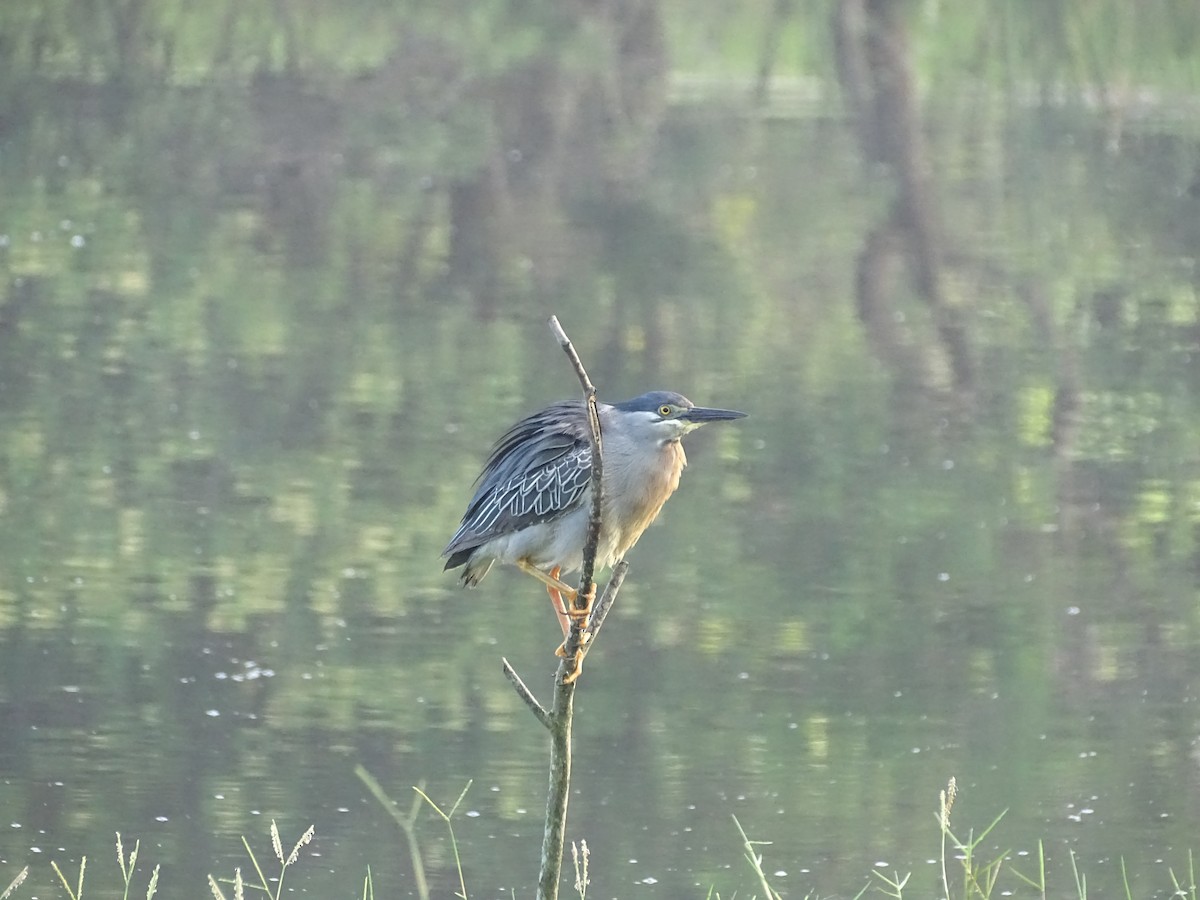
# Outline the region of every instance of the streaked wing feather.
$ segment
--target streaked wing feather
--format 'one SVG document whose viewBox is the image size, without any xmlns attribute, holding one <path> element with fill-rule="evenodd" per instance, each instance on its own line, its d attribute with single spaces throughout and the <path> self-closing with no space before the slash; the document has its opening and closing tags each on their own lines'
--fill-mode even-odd
<svg viewBox="0 0 1200 900">
<path fill-rule="evenodd" d="M 587 487 L 591 468 L 591 447 L 576 449 L 557 460 L 529 473 L 515 475 L 505 484 L 487 492 L 478 505 L 473 505 L 462 529 L 478 535 L 491 535 L 509 533 L 536 523 L 552 519 L 570 510 Z"/>
<path fill-rule="evenodd" d="M 477 546 L 498 535 L 508 534 L 537 523 L 551 520 L 569 511 L 576 506 L 589 485 L 592 455 L 585 417 L 581 402 L 572 401 L 552 406 L 519 422 L 497 442 L 477 482 L 479 486 L 467 509 L 461 524 L 442 555 L 448 555 Z"/>
</svg>

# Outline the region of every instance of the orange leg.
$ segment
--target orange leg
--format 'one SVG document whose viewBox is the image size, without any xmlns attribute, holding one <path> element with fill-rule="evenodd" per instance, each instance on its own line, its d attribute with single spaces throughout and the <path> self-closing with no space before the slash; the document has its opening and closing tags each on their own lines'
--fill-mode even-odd
<svg viewBox="0 0 1200 900">
<path fill-rule="evenodd" d="M 560 589 L 547 583 L 546 588 L 565 639 L 569 633 L 570 623 L 570 615 Z M 555 566 L 549 571 L 549 577 L 557 581 L 561 572 L 561 567 Z"/>
<path fill-rule="evenodd" d="M 578 618 L 586 620 L 590 615 L 594 600 L 594 591 L 586 598 L 588 602 L 584 609 L 577 609 L 566 602 L 560 589 L 547 584 L 547 590 L 565 636 L 569 633 L 569 626 L 572 619 Z M 550 578 L 557 580 L 561 570 L 557 565 L 551 569 L 549 574 Z M 571 590 L 572 600 L 577 595 L 577 591 Z"/>
<path fill-rule="evenodd" d="M 562 569 L 556 565 L 550 574 L 543 572 L 527 560 L 523 559 L 517 561 L 516 565 L 523 571 L 536 578 L 548 587 L 569 598 L 573 601 L 578 593 L 575 589 L 561 581 L 557 576 Z"/>
<path fill-rule="evenodd" d="M 565 656 L 565 643 L 569 633 L 572 620 L 581 619 L 584 626 L 590 617 L 595 594 L 594 583 L 586 596 L 587 603 L 584 609 L 578 610 L 572 605 L 578 595 L 578 591 L 560 580 L 561 566 L 555 566 L 547 573 L 542 571 L 526 560 L 518 560 L 517 566 L 540 581 L 545 585 L 564 637 L 564 644 L 557 648 L 556 655 Z M 585 650 L 581 645 L 578 655 L 578 661 L 572 681 L 578 675 Z M 583 639 L 585 645 L 589 635 L 584 634 Z"/>
<path fill-rule="evenodd" d="M 583 658 L 586 654 L 587 645 L 591 635 L 586 630 L 589 623 L 595 596 L 595 587 L 594 582 L 585 598 L 586 602 L 585 608 L 579 609 L 564 604 L 561 595 L 556 600 L 554 596 L 556 592 L 552 592 L 552 599 L 558 612 L 564 636 L 564 642 L 555 652 L 560 657 L 566 657 L 567 639 L 569 635 L 570 623 L 576 620 L 580 622 L 580 627 L 585 629 L 581 634 L 581 642 L 576 655 L 576 666 L 574 672 L 567 680 L 572 681 L 576 678 L 581 670 Z M 557 572 L 556 568 L 552 573 Z"/>
</svg>

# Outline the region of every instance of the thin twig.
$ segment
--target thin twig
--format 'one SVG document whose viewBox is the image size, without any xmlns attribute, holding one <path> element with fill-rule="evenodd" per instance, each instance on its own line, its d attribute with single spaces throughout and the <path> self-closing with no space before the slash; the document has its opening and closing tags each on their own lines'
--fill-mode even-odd
<svg viewBox="0 0 1200 900">
<path fill-rule="evenodd" d="M 589 637 L 589 643 L 595 639 L 614 602 L 629 568 L 628 562 L 622 559 L 614 567 L 607 585 L 602 595 L 596 602 L 591 620 L 588 625 L 587 630 Z"/>
<path fill-rule="evenodd" d="M 574 683 L 557 678 L 553 693 L 554 707 L 551 713 L 551 737 L 549 781 L 537 894 L 537 900 L 557 900 L 562 868 L 567 810 L 572 764 L 572 738 Z"/>
<path fill-rule="evenodd" d="M 591 381 L 578 355 L 556 316 L 551 316 L 548 324 L 574 368 L 583 390 L 591 440 L 592 462 L 589 484 L 591 491 L 591 507 L 585 539 L 579 587 L 571 608 L 578 614 L 571 617 L 569 632 L 563 646 L 563 662 L 559 667 L 556 681 L 563 683 L 572 683 L 578 675 L 582 658 L 584 615 L 595 598 L 594 578 L 595 562 L 600 536 L 603 502 L 603 457 L 602 438 L 595 386 Z"/>
<path fill-rule="evenodd" d="M 523 700 L 543 726 L 550 730 L 552 726 L 550 714 L 540 703 L 513 668 L 506 658 L 502 657 L 503 669 L 505 675 L 513 685 L 519 697 Z"/>
<path fill-rule="evenodd" d="M 588 608 L 589 594 L 594 598 L 593 578 L 601 527 L 603 502 L 602 476 L 603 468 L 602 436 L 595 387 L 588 389 L 585 385 L 587 414 L 592 447 L 592 467 L 590 475 L 590 483 L 592 500 L 581 571 L 580 589 L 576 596 L 575 609 L 581 612 Z M 584 371 L 582 379 L 585 383 L 590 384 Z"/>
<path fill-rule="evenodd" d="M 579 672 L 582 658 L 584 615 L 571 616 L 570 630 L 564 645 L 564 656 L 556 674 L 552 710 L 549 715 L 551 739 L 550 777 L 537 896 L 541 900 L 556 900 L 561 875 L 571 768 L 571 738 L 573 719 L 574 681 Z M 580 584 L 572 609 L 582 613 L 594 598 L 593 577 L 601 527 L 603 452 L 596 391 L 569 339 L 555 316 L 548 323 L 574 368 L 584 392 L 592 447 L 592 465 L 590 480 L 592 502 L 584 546 Z"/>
<path fill-rule="evenodd" d="M 556 317 L 551 315 L 548 324 L 573 367 L 583 390 L 592 448 L 592 464 L 590 479 L 592 503 L 584 547 L 580 586 L 575 602 L 575 608 L 580 611 L 586 609 L 587 599 L 586 594 L 591 588 L 600 532 L 602 505 L 602 477 L 603 463 L 602 438 L 596 397 L 597 391 L 572 343 Z"/>
<path fill-rule="evenodd" d="M 558 320 L 553 314 L 548 321 L 548 325 L 571 362 L 581 383 L 584 393 L 594 395 L 597 390 L 590 380 L 574 347 Z"/>
<path fill-rule="evenodd" d="M 562 867 L 567 807 L 570 786 L 574 683 L 579 671 L 580 659 L 582 616 L 572 616 L 563 656 L 556 674 L 550 723 L 551 742 L 549 783 L 537 896 L 539 900 L 557 900 Z M 578 356 L 556 317 L 552 316 L 548 323 L 574 368 L 585 394 L 592 446 L 592 469 L 591 474 L 592 504 L 583 552 L 583 563 L 579 590 L 573 606 L 578 608 L 581 601 L 586 607 L 599 539 L 601 507 L 602 450 L 595 396 L 596 392 Z"/>
<path fill-rule="evenodd" d="M 594 573 L 600 534 L 603 503 L 602 487 L 603 449 L 596 390 L 571 342 L 556 317 L 552 316 L 548 324 L 574 368 L 584 392 L 592 454 L 590 484 L 592 501 L 583 552 L 580 586 L 571 608 L 579 614 L 570 617 L 570 628 L 563 646 L 563 658 L 556 672 L 552 707 L 548 710 L 540 704 L 507 660 L 503 660 L 504 673 L 521 698 L 551 735 L 549 784 L 537 894 L 538 900 L 557 900 L 563 858 L 567 805 L 570 787 L 574 684 L 589 640 L 593 640 L 614 600 L 628 567 L 623 560 L 616 566 L 602 597 L 592 609 L 591 622 L 584 614 L 595 599 Z"/>
<path fill-rule="evenodd" d="M 568 672 L 565 677 L 569 683 L 575 679 L 581 670 L 582 662 L 593 644 L 604 621 L 614 602 L 629 568 L 629 563 L 622 559 L 615 566 L 604 591 L 594 604 L 592 613 L 581 630 L 578 654 L 573 650 L 566 650 L 570 655 L 566 661 L 570 663 L 572 655 L 576 663 L 572 671 Z M 570 647 L 569 643 L 565 646 Z"/>
</svg>

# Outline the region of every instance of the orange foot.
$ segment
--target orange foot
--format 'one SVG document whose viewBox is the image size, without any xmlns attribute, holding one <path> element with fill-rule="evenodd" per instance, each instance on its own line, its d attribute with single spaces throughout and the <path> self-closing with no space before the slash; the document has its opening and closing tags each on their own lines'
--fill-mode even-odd
<svg viewBox="0 0 1200 900">
<path fill-rule="evenodd" d="M 569 638 L 569 622 L 577 621 L 581 629 L 579 646 L 575 653 L 574 660 L 575 664 L 572 672 L 565 677 L 564 683 L 573 682 L 581 672 L 583 659 L 586 654 L 591 635 L 586 629 L 589 624 L 595 597 L 595 586 L 593 582 L 585 596 L 586 604 L 583 609 L 577 609 L 573 607 L 566 607 L 560 611 L 560 621 L 563 627 L 564 641 L 555 651 L 560 658 L 567 658 L 568 654 L 567 645 Z"/>
<path fill-rule="evenodd" d="M 563 683 L 568 684 L 572 683 L 578 678 L 582 671 L 582 667 L 583 659 L 586 654 L 585 648 L 581 646 L 577 652 L 572 670 L 563 676 Z"/>
</svg>

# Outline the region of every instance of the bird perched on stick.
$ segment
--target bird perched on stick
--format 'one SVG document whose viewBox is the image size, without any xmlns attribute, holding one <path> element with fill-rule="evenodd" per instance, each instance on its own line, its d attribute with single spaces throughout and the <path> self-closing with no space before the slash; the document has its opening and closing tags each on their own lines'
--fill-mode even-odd
<svg viewBox="0 0 1200 900">
<path fill-rule="evenodd" d="M 499 439 L 476 483 L 476 489 L 460 525 L 443 552 L 446 570 L 463 567 L 462 584 L 474 587 L 497 561 L 514 565 L 545 583 L 565 634 L 568 630 L 570 612 L 562 597 L 575 600 L 577 591 L 560 580 L 561 575 L 581 568 L 591 504 L 592 451 L 586 407 L 582 400 L 555 403 L 519 421 Z M 603 444 L 601 529 L 595 563 L 598 569 L 614 565 L 637 541 L 678 486 L 687 459 L 680 438 L 706 423 L 741 418 L 745 413 L 726 409 L 698 407 L 678 392 L 654 391 L 617 404 L 597 403 Z"/>
</svg>

